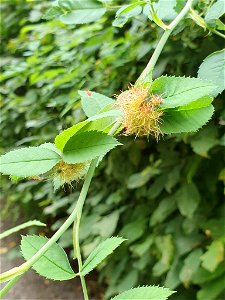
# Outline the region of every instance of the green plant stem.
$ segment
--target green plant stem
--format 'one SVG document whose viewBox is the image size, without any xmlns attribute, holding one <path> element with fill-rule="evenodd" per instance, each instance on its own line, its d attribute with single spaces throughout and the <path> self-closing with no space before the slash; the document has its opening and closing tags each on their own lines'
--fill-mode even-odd
<svg viewBox="0 0 225 300">
<path fill-rule="evenodd" d="M 83 291 L 84 297 L 85 300 L 89 300 L 86 283 L 85 280 L 84 276 L 81 275 L 82 266 L 83 266 L 81 253 L 80 249 L 79 238 L 79 230 L 81 218 L 82 210 L 83 206 L 83 204 L 81 208 L 80 206 L 78 213 L 77 214 L 76 226 L 75 231 L 75 238 L 76 252 L 78 264 L 80 277 L 82 287 Z"/>
<path fill-rule="evenodd" d="M 77 203 L 77 217 L 75 222 L 74 220 L 74 227 L 73 227 L 75 232 L 73 233 L 74 237 L 74 242 L 73 240 L 74 248 L 74 256 L 76 255 L 78 263 L 80 278 L 83 291 L 84 298 L 85 300 L 89 300 L 86 283 L 85 280 L 84 276 L 81 275 L 82 266 L 83 266 L 81 253 L 80 249 L 79 236 L 80 224 L 82 213 L 83 208 L 84 204 L 84 201 L 82 202 Z M 121 120 L 118 120 L 114 125 L 109 132 L 109 135 L 114 135 L 118 129 L 121 125 Z M 97 161 L 95 164 L 96 165 L 98 161 L 98 158 Z"/>
<path fill-rule="evenodd" d="M 165 30 L 153 54 L 146 67 L 141 74 L 137 81 L 138 84 L 144 82 L 146 78 L 147 77 L 152 74 L 152 71 L 164 47 L 168 39 L 172 32 L 175 28 L 188 12 L 191 7 L 193 0 L 188 0 L 186 4 L 179 14 L 171 23 L 168 27 L 168 29 L 165 29 Z"/>
<path fill-rule="evenodd" d="M 81 211 L 89 189 L 90 183 L 94 174 L 95 168 L 98 162 L 98 158 L 91 162 L 90 166 L 87 173 L 84 183 L 79 196 L 76 206 L 71 214 L 60 228 L 37 253 L 26 262 L 20 266 L 12 269 L 8 271 L 1 274 L 1 280 L 3 281 L 7 279 L 7 278 L 11 279 L 9 282 L 0 292 L 1 297 L 4 297 L 7 293 L 16 283 L 28 269 L 30 269 L 33 264 L 55 243 L 70 226 L 76 218 L 79 207 L 81 207 Z M 121 120 L 118 120 L 110 130 L 109 134 L 112 135 L 116 132 L 121 125 Z"/>
<path fill-rule="evenodd" d="M 208 30 L 217 35 L 223 38 L 224 39 L 225 39 L 225 35 L 218 31 L 214 29 L 207 27 Z"/>
<path fill-rule="evenodd" d="M 1 291 L 1 296 L 3 297 L 16 283 L 21 276 L 46 252 L 62 235 L 70 226 L 74 221 L 76 217 L 78 208 L 85 201 L 89 186 L 94 173 L 95 168 L 97 163 L 97 159 L 96 159 L 91 162 L 91 163 L 86 176 L 82 189 L 80 194 L 75 208 L 71 214 L 65 222 L 59 229 L 48 241 L 36 254 L 25 263 L 20 266 L 2 274 L 2 278 L 7 278 L 7 276 L 15 276 L 20 275 L 18 279 L 18 277 L 13 278 L 7 285 L 8 287 Z"/>
<path fill-rule="evenodd" d="M 203 28 L 204 30 L 207 29 L 211 32 L 225 39 L 225 35 L 220 32 L 217 30 L 210 27 L 201 16 L 192 9 L 190 9 L 190 16 L 195 23 Z"/>
<path fill-rule="evenodd" d="M 22 276 L 23 275 L 20 275 L 16 277 L 9 281 L 3 288 L 0 292 L 0 299 L 2 299 L 15 284 L 19 281 Z"/>
</svg>

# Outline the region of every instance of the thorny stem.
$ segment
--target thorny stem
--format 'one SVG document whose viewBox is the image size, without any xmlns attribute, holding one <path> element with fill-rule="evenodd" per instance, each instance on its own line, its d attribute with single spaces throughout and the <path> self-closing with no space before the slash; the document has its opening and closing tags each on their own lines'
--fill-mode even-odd
<svg viewBox="0 0 225 300">
<path fill-rule="evenodd" d="M 188 0 L 186 4 L 179 14 L 171 23 L 168 27 L 168 29 L 165 29 L 165 30 L 153 54 L 146 67 L 141 74 L 137 81 L 137 83 L 143 83 L 147 76 L 151 75 L 153 69 L 165 45 L 168 39 L 172 32 L 175 28 L 188 12 L 191 7 L 193 0 Z"/>
</svg>

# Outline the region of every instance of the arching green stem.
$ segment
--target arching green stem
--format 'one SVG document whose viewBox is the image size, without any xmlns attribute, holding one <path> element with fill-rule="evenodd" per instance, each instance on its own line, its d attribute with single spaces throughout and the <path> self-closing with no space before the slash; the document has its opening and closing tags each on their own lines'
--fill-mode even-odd
<svg viewBox="0 0 225 300">
<path fill-rule="evenodd" d="M 137 81 L 137 84 L 144 82 L 147 77 L 151 76 L 152 72 L 153 69 L 165 45 L 168 39 L 172 32 L 175 28 L 188 12 L 191 7 L 193 0 L 188 0 L 186 4 L 177 17 L 175 18 L 164 32 L 153 54 L 146 67 L 141 74 Z"/>
<path fill-rule="evenodd" d="M 83 207 L 84 205 L 84 201 L 82 202 L 77 203 L 77 215 L 76 220 L 74 223 L 74 231 L 75 229 L 74 236 L 74 247 L 75 245 L 74 253 L 75 253 L 77 258 L 80 276 L 84 297 L 85 300 L 89 300 L 85 279 L 81 274 L 82 267 L 83 263 L 82 262 L 82 258 L 80 249 L 79 236 L 80 223 L 82 214 Z M 119 120 L 120 121 L 116 122 L 109 132 L 109 135 L 114 135 L 114 134 L 121 125 L 121 121 Z"/>
</svg>

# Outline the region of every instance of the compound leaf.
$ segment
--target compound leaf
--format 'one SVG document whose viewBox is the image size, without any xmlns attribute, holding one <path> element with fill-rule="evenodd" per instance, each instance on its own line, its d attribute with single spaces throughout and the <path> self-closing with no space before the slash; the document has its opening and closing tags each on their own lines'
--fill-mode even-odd
<svg viewBox="0 0 225 300">
<path fill-rule="evenodd" d="M 63 158 L 66 163 L 73 164 L 89 161 L 99 156 L 105 155 L 109 151 L 118 145 L 122 145 L 115 138 L 106 134 L 102 132 L 91 131 L 84 132 L 78 133 L 68 140 L 63 150 Z"/>
<path fill-rule="evenodd" d="M 68 280 L 73 278 L 77 275 L 73 271 L 69 263 L 69 261 L 65 252 L 57 243 L 54 243 L 36 263 L 32 267 L 37 273 L 49 279 L 56 280 Z M 48 240 L 46 237 L 38 236 L 23 236 L 21 243 L 21 250 L 23 257 L 28 261 L 32 256 L 36 254 L 40 248 L 41 248 L 46 244 Z"/>
<path fill-rule="evenodd" d="M 84 263 L 84 264 L 81 271 L 81 275 L 84 276 L 94 269 L 97 266 L 109 255 L 123 242 L 126 240 L 120 237 L 111 237 L 100 243 L 88 257 Z"/>
<path fill-rule="evenodd" d="M 174 292 L 168 289 L 169 288 L 164 288 L 156 286 L 143 286 L 145 287 L 140 287 L 131 289 L 122 293 L 111 299 L 112 300 L 159 300 L 165 300 L 174 293 Z"/>
<path fill-rule="evenodd" d="M 1 156 L 0 172 L 4 174 L 22 177 L 26 177 L 39 175 L 45 173 L 51 169 L 60 161 L 61 157 L 55 152 L 49 149 L 41 147 L 30 147 L 26 148 L 23 148 L 11 151 Z"/>
</svg>

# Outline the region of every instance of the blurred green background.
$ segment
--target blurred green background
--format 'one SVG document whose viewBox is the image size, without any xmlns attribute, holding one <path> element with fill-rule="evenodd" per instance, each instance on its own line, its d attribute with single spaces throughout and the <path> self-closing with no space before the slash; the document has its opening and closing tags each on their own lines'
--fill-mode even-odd
<svg viewBox="0 0 225 300">
<path fill-rule="evenodd" d="M 225 267 L 224 260 L 225 227 L 224 220 L 223 183 L 225 179 L 224 158 L 224 137 L 222 127 L 225 123 L 225 111 L 221 94 L 214 102 L 216 111 L 212 120 L 197 133 L 189 134 L 165 136 L 157 143 L 151 139 L 137 139 L 119 136 L 124 146 L 112 151 L 103 161 L 97 171 L 86 202 L 82 219 L 81 236 L 83 255 L 87 256 L 102 239 L 116 234 L 128 239 L 127 243 L 116 251 L 100 268 L 99 279 L 99 287 L 106 287 L 106 298 L 134 286 L 149 284 L 164 285 L 179 292 L 170 299 L 188 300 L 193 299 L 204 300 L 223 299 Z M 163 31 L 142 15 L 131 20 L 122 28 L 111 27 L 116 11 L 109 11 L 100 21 L 86 25 L 65 25 L 55 20 L 47 21 L 42 19 L 43 14 L 50 5 L 49 1 L 32 1 L 10 0 L 1 2 L 2 16 L 1 27 L 2 41 L 0 50 L 1 54 L 1 154 L 11 149 L 53 141 L 58 132 L 84 119 L 77 90 L 82 89 L 93 90 L 111 97 L 128 87 L 129 83 L 134 83 L 147 63 Z M 6 177 L 1 178 L 2 199 L 5 201 L 1 217 L 16 220 L 20 218 L 27 220 L 35 218 L 48 223 L 51 233 L 58 228 L 72 210 L 82 183 L 74 184 L 74 189 L 64 187 L 55 194 L 51 182 L 24 181 L 17 183 L 11 181 Z M 178 76 L 196 76 L 198 68 L 205 57 L 214 51 L 222 49 L 223 41 L 220 37 L 208 34 L 188 18 L 169 40 L 154 71 L 154 78 L 164 74 L 170 74 Z M 60 239 L 60 244 L 68 250 L 72 246 L 71 229 Z M 198 7 L 203 13 L 210 1 L 199 1 Z"/>
</svg>

